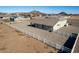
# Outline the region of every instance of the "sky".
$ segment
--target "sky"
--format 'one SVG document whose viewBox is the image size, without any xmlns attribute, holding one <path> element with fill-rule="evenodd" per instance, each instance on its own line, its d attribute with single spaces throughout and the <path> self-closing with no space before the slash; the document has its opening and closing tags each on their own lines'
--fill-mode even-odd
<svg viewBox="0 0 79 59">
<path fill-rule="evenodd" d="M 79 6 L 0 6 L 0 12 L 29 12 L 34 10 L 43 12 L 51 14 L 56 14 L 61 12 L 65 12 L 69 14 L 79 14 Z"/>
</svg>

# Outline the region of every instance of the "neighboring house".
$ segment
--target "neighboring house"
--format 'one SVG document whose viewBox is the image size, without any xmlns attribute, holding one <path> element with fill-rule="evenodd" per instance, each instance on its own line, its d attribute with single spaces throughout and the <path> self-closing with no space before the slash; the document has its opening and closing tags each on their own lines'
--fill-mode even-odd
<svg viewBox="0 0 79 59">
<path fill-rule="evenodd" d="M 10 17 L 3 17 L 2 20 L 8 22 L 10 21 Z"/>
<path fill-rule="evenodd" d="M 18 17 L 13 20 L 16 22 L 21 22 L 26 20 L 30 20 L 29 16 L 28 18 L 20 17 Z"/>
<path fill-rule="evenodd" d="M 67 25 L 67 18 L 61 17 L 49 17 L 45 18 L 39 18 L 35 20 L 34 18 L 34 20 L 30 20 L 30 25 L 34 27 L 46 30 L 50 32 L 55 31 L 61 28 L 62 27 Z"/>
<path fill-rule="evenodd" d="M 3 21 L 9 22 L 13 22 L 15 18 L 13 17 L 3 17 L 3 19 L 2 17 Z"/>
</svg>

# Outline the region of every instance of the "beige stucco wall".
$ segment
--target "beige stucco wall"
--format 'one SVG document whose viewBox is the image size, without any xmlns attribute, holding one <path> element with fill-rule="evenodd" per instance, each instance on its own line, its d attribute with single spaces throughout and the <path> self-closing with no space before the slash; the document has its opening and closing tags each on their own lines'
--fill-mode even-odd
<svg viewBox="0 0 79 59">
<path fill-rule="evenodd" d="M 55 31 L 59 29 L 65 25 L 67 24 L 67 20 L 61 20 L 57 22 L 53 28 L 53 31 Z"/>
</svg>

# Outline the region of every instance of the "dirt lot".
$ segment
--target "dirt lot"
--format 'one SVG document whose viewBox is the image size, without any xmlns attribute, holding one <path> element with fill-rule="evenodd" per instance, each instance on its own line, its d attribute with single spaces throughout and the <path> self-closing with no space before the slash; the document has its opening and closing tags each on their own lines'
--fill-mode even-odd
<svg viewBox="0 0 79 59">
<path fill-rule="evenodd" d="M 7 26 L 8 25 L 3 24 L 0 24 L 0 52 L 38 52 L 36 53 L 43 52 L 56 52 L 55 49 L 55 48 L 50 47 L 43 43 L 33 38 L 18 31 L 12 28 Z"/>
<path fill-rule="evenodd" d="M 69 23 L 71 23 L 71 25 L 79 27 L 79 16 L 71 16 L 68 20 Z"/>
</svg>

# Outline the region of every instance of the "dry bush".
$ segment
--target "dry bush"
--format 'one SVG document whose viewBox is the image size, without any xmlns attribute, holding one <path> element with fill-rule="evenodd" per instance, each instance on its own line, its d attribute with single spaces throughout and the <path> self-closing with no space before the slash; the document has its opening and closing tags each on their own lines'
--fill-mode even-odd
<svg viewBox="0 0 79 59">
<path fill-rule="evenodd" d="M 48 46 L 44 46 L 45 49 L 48 49 Z"/>
<path fill-rule="evenodd" d="M 55 53 L 53 51 L 49 51 L 48 53 Z"/>
<path fill-rule="evenodd" d="M 40 53 L 40 51 L 36 51 L 36 53 Z"/>
</svg>

